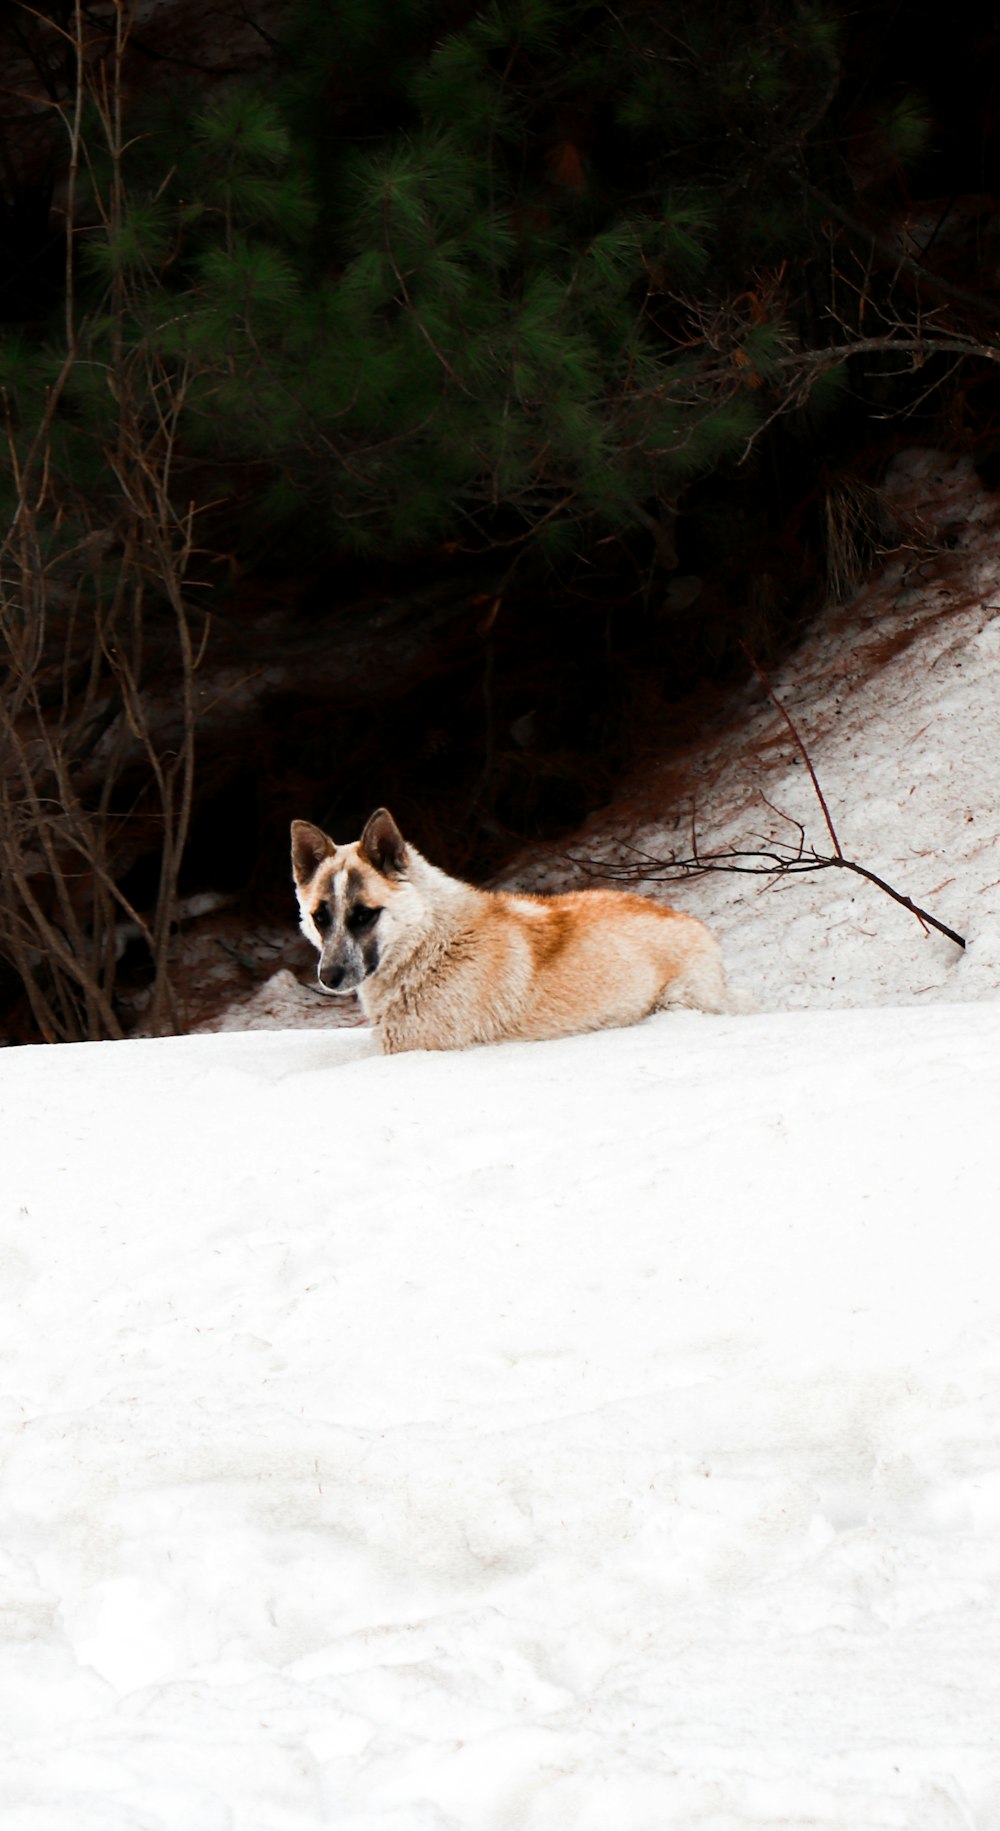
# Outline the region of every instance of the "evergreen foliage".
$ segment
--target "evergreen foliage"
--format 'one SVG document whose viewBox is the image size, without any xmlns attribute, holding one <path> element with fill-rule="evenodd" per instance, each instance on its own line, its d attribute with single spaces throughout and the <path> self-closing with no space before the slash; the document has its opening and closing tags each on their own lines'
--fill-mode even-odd
<svg viewBox="0 0 1000 1831">
<path fill-rule="evenodd" d="M 112 340 L 124 338 L 135 361 L 169 365 L 186 378 L 175 477 L 211 463 L 252 469 L 251 514 L 234 538 L 251 550 L 261 527 L 311 517 L 326 541 L 391 552 L 446 537 L 475 545 L 541 539 L 551 552 L 607 531 L 666 521 L 685 481 L 741 456 L 804 332 L 761 268 L 814 253 L 816 232 L 796 173 L 810 126 L 837 85 L 837 17 L 828 7 L 787 0 L 749 9 L 741 0 L 676 0 L 652 12 L 638 1 L 613 8 L 577 0 L 498 0 L 456 13 L 429 0 L 300 0 L 268 80 L 170 104 L 128 144 L 121 208 L 107 212 L 110 157 L 97 126 L 87 140 L 91 216 L 78 237 L 77 359 L 56 444 L 74 490 L 95 488 L 105 465 L 115 407 L 102 386 Z M 61 358 L 55 343 L 26 347 L 23 337 L 3 353 L 12 410 L 25 437 Z M 898 159 L 915 156 L 927 125 L 918 105 L 905 97 L 887 112 L 883 130 Z"/>
</svg>

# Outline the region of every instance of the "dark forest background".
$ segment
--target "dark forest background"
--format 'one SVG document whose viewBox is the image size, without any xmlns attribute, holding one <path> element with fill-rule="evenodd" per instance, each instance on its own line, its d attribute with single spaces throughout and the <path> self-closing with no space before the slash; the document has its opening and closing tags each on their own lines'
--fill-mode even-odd
<svg viewBox="0 0 1000 1831">
<path fill-rule="evenodd" d="M 203 890 L 230 892 L 251 913 L 287 903 L 287 822 L 294 813 L 350 839 L 378 801 L 446 868 L 478 878 L 529 839 L 555 839 L 610 796 L 622 774 L 695 729 L 710 696 L 796 641 L 824 601 L 850 593 L 882 552 L 929 533 L 891 524 L 878 485 L 893 452 L 918 442 L 972 451 L 988 484 L 1000 458 L 999 19 L 989 8 L 723 0 L 491 0 L 265 0 L 21 6 L 0 9 L 0 1031 L 14 1041 L 116 1036 L 128 1031 L 126 984 L 148 988 L 147 1029 L 176 1025 L 170 951 L 179 901 Z"/>
</svg>

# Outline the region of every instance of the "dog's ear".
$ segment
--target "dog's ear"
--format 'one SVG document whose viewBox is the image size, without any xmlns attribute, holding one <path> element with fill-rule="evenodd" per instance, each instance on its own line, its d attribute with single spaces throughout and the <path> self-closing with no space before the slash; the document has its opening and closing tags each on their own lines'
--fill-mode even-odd
<svg viewBox="0 0 1000 1831">
<path fill-rule="evenodd" d="M 406 856 L 406 844 L 389 811 L 381 807 L 368 820 L 360 841 L 360 848 L 373 867 L 381 873 L 388 876 L 401 874 L 405 868 Z"/>
<path fill-rule="evenodd" d="M 312 880 L 323 861 L 337 850 L 335 843 L 317 827 L 303 820 L 294 820 L 291 824 L 291 851 L 294 879 L 297 884 L 304 886 Z"/>
</svg>

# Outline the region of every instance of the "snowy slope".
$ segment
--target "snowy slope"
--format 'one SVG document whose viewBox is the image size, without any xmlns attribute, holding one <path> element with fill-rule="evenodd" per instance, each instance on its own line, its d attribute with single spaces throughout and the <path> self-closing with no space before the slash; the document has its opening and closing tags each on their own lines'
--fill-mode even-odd
<svg viewBox="0 0 1000 1831">
<path fill-rule="evenodd" d="M 903 527 L 897 550 L 849 605 L 824 614 L 803 644 L 773 675 L 773 688 L 805 740 L 845 855 L 873 871 L 968 939 L 965 953 L 855 875 L 835 871 L 778 879 L 712 875 L 664 888 L 638 886 L 706 919 L 720 936 L 733 977 L 752 990 L 761 1010 L 980 1000 L 1000 993 L 1000 494 L 983 489 L 969 458 L 915 450 L 895 460 L 884 487 L 884 499 Z M 690 855 L 692 825 L 702 853 L 796 843 L 801 826 L 807 845 L 829 855 L 833 845 L 806 769 L 778 711 L 755 681 L 738 702 L 734 723 L 705 733 L 687 759 L 654 763 L 612 807 L 595 815 L 569 851 L 590 860 L 634 860 L 629 844 L 656 858 Z M 583 881 L 561 862 L 525 857 L 508 874 L 513 881 L 546 889 Z"/>
<path fill-rule="evenodd" d="M 773 688 L 806 742 L 846 856 L 873 871 L 968 939 L 964 952 L 855 875 L 836 871 L 782 878 L 711 875 L 667 886 L 636 886 L 708 921 L 721 939 L 732 978 L 765 1011 L 975 1001 L 1000 995 L 1000 494 L 984 490 L 969 458 L 913 450 L 895 460 L 881 492 L 899 527 L 885 538 L 895 549 L 851 603 L 821 617 L 797 651 L 773 673 Z M 796 843 L 800 825 L 807 845 L 829 854 L 833 846 L 802 758 L 774 705 L 755 681 L 734 702 L 730 720 L 697 735 L 687 756 L 651 759 L 609 808 L 597 811 L 566 851 L 593 864 L 635 862 L 636 848 L 655 859 L 690 854 L 693 827 L 701 853 Z M 200 1025 L 208 1030 L 335 1026 L 358 1015 L 317 995 L 311 969 L 300 984 L 286 964 L 251 995 L 233 993 L 229 1008 Z M 535 845 L 509 868 L 502 882 L 521 888 L 559 891 L 592 881 L 563 855 Z M 190 938 L 188 973 L 234 977 L 219 947 Z M 264 956 L 281 948 L 281 936 L 266 930 Z M 289 936 L 295 923 L 289 892 Z"/>
<path fill-rule="evenodd" d="M 1000 1010 L 991 1004 L 737 1017 L 664 1016 L 632 1031 L 444 1056 L 374 1057 L 363 1034 L 241 1034 L 0 1054 L 0 1826 L 9 1831 L 605 1831 L 914 1827 L 916 1831 L 991 1831 L 1000 1821 L 1000 1284 L 997 1261 Z"/>
</svg>

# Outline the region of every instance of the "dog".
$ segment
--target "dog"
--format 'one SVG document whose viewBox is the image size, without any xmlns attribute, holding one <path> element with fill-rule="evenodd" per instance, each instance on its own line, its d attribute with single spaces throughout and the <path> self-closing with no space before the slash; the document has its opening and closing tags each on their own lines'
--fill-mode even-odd
<svg viewBox="0 0 1000 1831">
<path fill-rule="evenodd" d="M 292 863 L 302 931 L 319 952 L 318 977 L 322 991 L 340 998 L 357 992 L 382 1053 L 454 1049 L 506 1040 L 541 1040 L 634 1023 L 655 1012 L 676 1007 L 718 1013 L 732 1008 L 718 944 L 702 921 L 637 895 L 596 888 L 549 896 L 480 890 L 441 871 L 405 840 L 390 813 L 382 807 L 370 816 L 359 841 L 341 846 L 309 821 L 291 823 Z"/>
</svg>

